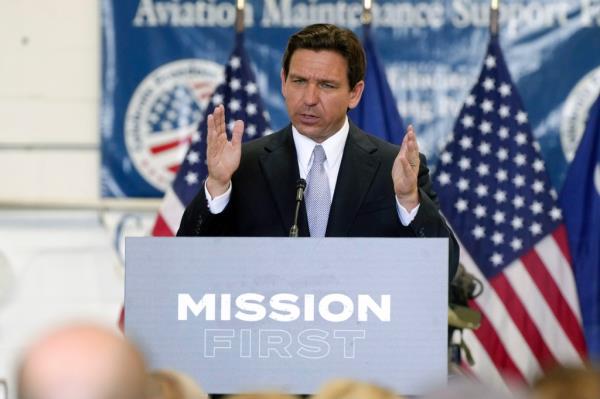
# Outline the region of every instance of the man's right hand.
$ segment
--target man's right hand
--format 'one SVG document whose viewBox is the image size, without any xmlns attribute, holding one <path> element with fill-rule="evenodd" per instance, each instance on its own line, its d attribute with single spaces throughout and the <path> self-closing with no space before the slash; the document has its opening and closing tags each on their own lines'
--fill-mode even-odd
<svg viewBox="0 0 600 399">
<path fill-rule="evenodd" d="M 241 157 L 241 146 L 244 124 L 241 120 L 236 120 L 233 128 L 231 141 L 228 140 L 226 131 L 225 112 L 223 105 L 220 105 L 215 108 L 213 113 L 208 116 L 207 123 L 207 157 L 208 177 L 206 181 L 206 187 L 212 199 L 226 192 L 230 185 L 231 177 L 239 166 Z"/>
</svg>

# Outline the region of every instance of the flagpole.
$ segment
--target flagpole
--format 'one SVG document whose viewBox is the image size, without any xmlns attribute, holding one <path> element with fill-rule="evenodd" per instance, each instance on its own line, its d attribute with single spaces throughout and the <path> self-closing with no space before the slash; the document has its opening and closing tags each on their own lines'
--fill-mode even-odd
<svg viewBox="0 0 600 399">
<path fill-rule="evenodd" d="M 361 21 L 363 25 L 363 26 L 372 24 L 371 23 L 373 18 L 372 17 L 372 0 L 363 0 L 363 8 L 361 16 Z"/>
<path fill-rule="evenodd" d="M 237 0 L 236 5 L 236 15 L 235 28 L 237 33 L 240 33 L 244 31 L 244 16 L 245 0 Z"/>
<path fill-rule="evenodd" d="M 493 36 L 497 36 L 499 31 L 499 0 L 491 0 L 490 15 L 490 27 L 489 25 L 490 32 Z"/>
</svg>

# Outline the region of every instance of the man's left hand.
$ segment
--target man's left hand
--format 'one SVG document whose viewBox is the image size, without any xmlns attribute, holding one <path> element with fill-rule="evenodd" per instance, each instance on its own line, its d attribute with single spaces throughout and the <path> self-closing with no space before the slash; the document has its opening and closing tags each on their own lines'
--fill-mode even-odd
<svg viewBox="0 0 600 399">
<path fill-rule="evenodd" d="M 419 204 L 418 183 L 418 176 L 420 164 L 419 151 L 417 140 L 412 125 L 409 125 L 401 145 L 399 153 L 394 162 L 392 169 L 392 177 L 396 196 L 400 204 L 409 212 Z"/>
</svg>

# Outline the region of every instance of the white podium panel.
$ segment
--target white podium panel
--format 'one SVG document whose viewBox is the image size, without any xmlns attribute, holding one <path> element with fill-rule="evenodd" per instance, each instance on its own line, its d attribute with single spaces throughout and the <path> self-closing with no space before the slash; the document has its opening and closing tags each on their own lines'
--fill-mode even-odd
<svg viewBox="0 0 600 399">
<path fill-rule="evenodd" d="M 126 243 L 126 334 L 141 346 L 153 368 L 173 368 L 192 375 L 209 393 L 234 393 L 267 389 L 279 389 L 294 393 L 311 394 L 330 378 L 355 378 L 379 383 L 405 395 L 418 395 L 428 386 L 444 383 L 447 373 L 448 239 L 284 238 L 129 238 Z"/>
</svg>

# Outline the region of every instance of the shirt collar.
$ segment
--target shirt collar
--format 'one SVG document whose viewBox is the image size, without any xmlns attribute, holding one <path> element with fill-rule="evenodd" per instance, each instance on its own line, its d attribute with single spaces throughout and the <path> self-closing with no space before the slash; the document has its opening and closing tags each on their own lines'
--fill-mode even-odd
<svg viewBox="0 0 600 399">
<path fill-rule="evenodd" d="M 330 166 L 335 165 L 339 160 L 342 155 L 343 151 L 349 132 L 349 124 L 347 116 L 341 129 L 335 133 L 323 142 L 322 143 L 318 143 L 303 135 L 292 125 L 292 132 L 299 164 L 308 170 L 309 165 L 314 147 L 319 144 L 322 145 L 326 155 L 326 164 Z"/>
</svg>

